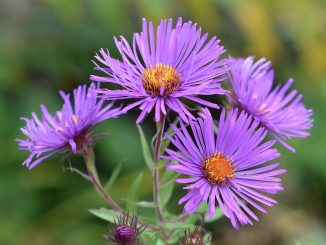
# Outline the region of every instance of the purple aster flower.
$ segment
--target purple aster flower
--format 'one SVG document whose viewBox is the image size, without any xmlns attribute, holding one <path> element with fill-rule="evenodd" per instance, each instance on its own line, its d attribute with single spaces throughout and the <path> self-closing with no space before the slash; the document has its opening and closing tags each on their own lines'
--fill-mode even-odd
<svg viewBox="0 0 326 245">
<path fill-rule="evenodd" d="M 233 88 L 234 95 L 230 96 L 234 104 L 245 110 L 252 116 L 260 121 L 262 126 L 268 129 L 269 133 L 277 140 L 288 149 L 294 153 L 295 151 L 291 146 L 286 143 L 286 140 L 293 137 L 306 137 L 310 135 L 307 130 L 311 128 L 313 124 L 311 117 L 313 113 L 311 109 L 306 109 L 304 105 L 301 101 L 302 95 L 298 95 L 296 90 L 287 92 L 294 80 L 289 79 L 283 86 L 279 85 L 273 88 L 274 72 L 271 67 L 271 62 L 267 61 L 263 58 L 254 63 L 254 57 L 249 57 L 245 59 L 237 59 L 233 58 L 230 63 L 229 80 Z"/>
<path fill-rule="evenodd" d="M 238 109 L 231 110 L 227 117 L 224 108 L 221 114 L 219 122 L 218 133 L 215 138 L 213 119 L 209 111 L 205 108 L 203 113 L 199 113 L 201 117 L 196 120 L 189 119 L 189 123 L 192 133 L 188 131 L 183 121 L 179 119 L 180 125 L 180 130 L 174 125 L 170 125 L 175 133 L 174 136 L 166 135 L 178 150 L 166 149 L 169 156 L 162 157 L 170 161 L 166 168 L 188 176 L 175 180 L 179 183 L 188 185 L 183 188 L 189 191 L 179 202 L 179 204 L 185 203 L 184 213 L 194 213 L 202 202 L 208 202 L 208 213 L 211 218 L 215 214 L 216 203 L 219 205 L 226 217 L 230 219 L 233 226 L 238 230 L 238 224 L 253 224 L 251 219 L 258 220 L 258 218 L 249 207 L 250 206 L 265 213 L 265 209 L 260 204 L 271 206 L 277 202 L 265 194 L 274 194 L 283 189 L 280 178 L 276 177 L 286 171 L 282 169 L 277 169 L 280 163 L 264 164 L 280 156 L 278 151 L 271 148 L 275 140 L 262 143 L 267 133 L 263 128 L 257 128 L 260 122 L 242 111 L 238 117 Z"/>
<path fill-rule="evenodd" d="M 32 119 L 21 118 L 26 121 L 26 126 L 21 129 L 22 133 L 27 136 L 27 139 L 18 139 L 20 149 L 31 153 L 22 165 L 26 165 L 29 169 L 33 168 L 44 160 L 58 153 L 63 153 L 71 151 L 74 153 L 81 153 L 84 148 L 93 144 L 96 138 L 93 134 L 92 130 L 95 125 L 106 119 L 118 116 L 121 112 L 120 108 L 111 109 L 113 104 L 104 105 L 104 100 L 97 101 L 96 86 L 93 84 L 87 89 L 86 85 L 80 86 L 74 90 L 74 108 L 70 101 L 70 95 L 60 91 L 60 94 L 64 101 L 62 109 L 53 116 L 49 113 L 45 106 L 41 104 L 42 116 L 41 121 L 36 114 L 32 111 Z"/>
<path fill-rule="evenodd" d="M 182 119 L 187 120 L 187 116 L 192 119 L 192 115 L 180 99 L 184 98 L 212 108 L 218 108 L 217 105 L 196 97 L 200 95 L 214 95 L 227 93 L 221 87 L 221 81 L 225 79 L 227 59 L 219 59 L 225 51 L 223 47 L 219 45 L 220 41 L 214 37 L 208 40 L 208 34 L 201 35 L 201 29 L 190 21 L 185 23 L 179 18 L 174 29 L 172 19 L 162 20 L 155 33 L 152 22 L 143 21 L 142 32 L 134 34 L 131 46 L 123 36 L 120 41 L 115 38 L 115 42 L 123 61 L 112 58 L 109 52 L 102 49 L 95 57 L 100 64 L 95 63 L 97 70 L 104 72 L 105 76 L 91 76 L 92 81 L 105 82 L 119 85 L 123 88 L 116 90 L 102 89 L 100 93 L 105 98 L 110 100 L 137 99 L 123 109 L 127 111 L 139 105 L 141 112 L 136 123 L 141 122 L 148 113 L 155 109 L 155 120 L 160 121 L 163 116 L 167 115 L 168 108 L 178 113 Z"/>
<path fill-rule="evenodd" d="M 148 227 L 145 225 L 138 225 L 138 216 L 135 215 L 131 216 L 128 213 L 117 218 L 113 224 L 111 225 L 110 234 L 106 235 L 105 234 L 105 238 L 112 242 L 114 243 L 112 244 L 125 245 L 142 245 L 139 241 L 139 235 Z"/>
</svg>

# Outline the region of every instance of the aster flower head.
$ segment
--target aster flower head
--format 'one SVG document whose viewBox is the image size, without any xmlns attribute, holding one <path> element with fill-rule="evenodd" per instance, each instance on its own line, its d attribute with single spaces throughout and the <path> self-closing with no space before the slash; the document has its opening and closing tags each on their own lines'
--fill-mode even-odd
<svg viewBox="0 0 326 245">
<path fill-rule="evenodd" d="M 30 152 L 29 157 L 22 163 L 31 169 L 46 159 L 56 154 L 61 153 L 71 152 L 75 154 L 80 153 L 87 147 L 93 144 L 97 137 L 93 135 L 93 127 L 97 124 L 104 120 L 118 116 L 122 113 L 120 108 L 112 109 L 113 104 L 104 105 L 104 100 L 97 100 L 96 86 L 93 83 L 88 89 L 86 85 L 80 86 L 73 91 L 74 99 L 74 107 L 70 101 L 70 95 L 60 91 L 60 95 L 64 101 L 63 108 L 54 115 L 50 114 L 45 106 L 41 105 L 42 116 L 41 120 L 33 111 L 31 119 L 25 118 L 21 118 L 26 122 L 26 126 L 20 129 L 27 139 L 18 139 L 20 149 L 26 151 Z"/>
<path fill-rule="evenodd" d="M 123 245 L 140 245 L 139 240 L 139 234 L 141 234 L 146 228 L 145 224 L 140 226 L 138 224 L 138 217 L 135 215 L 130 216 L 128 213 L 117 218 L 114 223 L 110 226 L 110 233 L 107 235 L 105 235 L 105 238 L 110 241 L 114 244 Z"/>
<path fill-rule="evenodd" d="M 101 89 L 101 96 L 107 99 L 112 100 L 134 99 L 136 101 L 123 108 L 127 111 L 138 106 L 141 112 L 136 122 L 140 123 L 148 113 L 155 109 L 155 120 L 160 121 L 162 116 L 166 115 L 168 109 L 175 111 L 185 120 L 192 115 L 180 99 L 184 98 L 209 107 L 218 108 L 217 105 L 197 97 L 201 95 L 214 95 L 227 93 L 221 87 L 221 82 L 226 74 L 226 66 L 228 59 L 219 59 L 225 51 L 219 40 L 215 37 L 208 39 L 208 34 L 201 35 L 201 29 L 191 22 L 183 22 L 180 17 L 174 27 L 172 19 L 162 20 L 155 32 L 152 22 L 147 23 L 146 19 L 143 19 L 142 33 L 134 33 L 132 45 L 131 46 L 123 36 L 120 41 L 115 37 L 115 42 L 123 61 L 112 58 L 109 52 L 102 49 L 96 56 L 95 69 L 103 72 L 104 76 L 91 76 L 92 81 L 105 82 L 120 85 L 121 89 L 117 90 Z"/>
<path fill-rule="evenodd" d="M 287 148 L 293 152 L 296 151 L 285 141 L 295 136 L 300 138 L 310 136 L 308 131 L 313 125 L 311 117 L 313 113 L 311 109 L 307 109 L 301 101 L 302 95 L 298 94 L 296 90 L 288 91 L 294 80 L 289 79 L 283 86 L 279 85 L 273 88 L 274 72 L 271 67 L 271 62 L 267 61 L 263 58 L 254 63 L 254 57 L 249 57 L 245 59 L 232 58 L 230 63 L 229 80 L 232 86 L 234 92 L 231 99 L 235 105 L 243 109 L 260 121 L 262 126 L 264 126 L 274 138 Z"/>
<path fill-rule="evenodd" d="M 175 133 L 174 136 L 167 135 L 171 142 L 178 150 L 167 149 L 168 156 L 163 157 L 170 161 L 166 168 L 188 176 L 175 180 L 179 183 L 186 184 L 184 189 L 188 190 L 187 195 L 180 199 L 179 204 L 185 203 L 184 213 L 194 213 L 202 202 L 208 202 L 208 213 L 211 218 L 215 212 L 216 204 L 219 205 L 226 217 L 230 219 L 233 226 L 238 230 L 239 224 L 253 224 L 251 219 L 258 220 L 258 218 L 249 207 L 257 209 L 265 213 L 265 209 L 260 204 L 271 206 L 277 202 L 265 194 L 274 194 L 283 189 L 280 178 L 276 177 L 286 171 L 278 168 L 279 164 L 264 164 L 280 156 L 278 151 L 271 148 L 275 140 L 262 143 L 267 133 L 263 128 L 258 128 L 259 121 L 254 119 L 243 111 L 238 115 L 238 109 L 231 110 L 227 116 L 223 108 L 218 125 L 218 133 L 215 137 L 213 120 L 209 111 L 205 108 L 197 120 L 189 120 L 190 130 L 187 129 L 183 121 L 179 119 L 180 129 L 174 125 L 170 125 Z"/>
</svg>

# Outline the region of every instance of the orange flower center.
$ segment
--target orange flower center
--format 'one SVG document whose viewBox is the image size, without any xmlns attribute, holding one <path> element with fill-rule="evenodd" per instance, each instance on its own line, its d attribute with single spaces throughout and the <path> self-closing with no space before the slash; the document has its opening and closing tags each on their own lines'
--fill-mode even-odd
<svg viewBox="0 0 326 245">
<path fill-rule="evenodd" d="M 156 96 L 161 95 L 161 89 L 165 89 L 162 95 L 165 96 L 172 92 L 177 90 L 178 89 L 181 82 L 181 76 L 177 70 L 170 65 L 158 64 L 157 63 L 154 67 L 150 67 L 146 68 L 142 76 L 142 84 L 146 92 L 151 95 L 155 95 Z"/>
<path fill-rule="evenodd" d="M 204 163 L 203 169 L 205 177 L 208 179 L 211 184 L 224 184 L 228 181 L 227 180 L 232 178 L 233 177 L 235 172 L 235 168 L 232 166 L 232 162 L 226 158 L 226 157 L 219 153 L 215 154 L 211 157 L 207 159 Z"/>
</svg>

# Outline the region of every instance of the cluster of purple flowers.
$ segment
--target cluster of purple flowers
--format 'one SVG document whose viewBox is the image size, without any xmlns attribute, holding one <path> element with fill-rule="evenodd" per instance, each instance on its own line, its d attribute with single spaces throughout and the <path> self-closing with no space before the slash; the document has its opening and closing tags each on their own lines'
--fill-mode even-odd
<svg viewBox="0 0 326 245">
<path fill-rule="evenodd" d="M 295 151 L 286 141 L 291 138 L 307 137 L 312 126 L 312 110 L 306 108 L 296 90 L 288 91 L 294 80 L 290 79 L 283 86 L 274 84 L 274 72 L 269 61 L 261 59 L 254 63 L 254 57 L 242 58 L 222 58 L 225 50 L 216 37 L 208 39 L 208 34 L 203 34 L 198 26 L 190 21 L 184 23 L 180 17 L 174 26 L 171 19 L 162 21 L 155 30 L 152 22 L 143 21 L 142 32 L 134 34 L 131 45 L 123 36 L 120 40 L 115 38 L 115 43 L 122 59 L 113 58 L 108 51 L 101 49 L 94 62 L 99 75 L 92 75 L 91 80 L 100 84 L 112 84 L 119 85 L 120 89 L 98 87 L 93 84 L 88 88 L 81 86 L 74 91 L 74 106 L 72 106 L 68 94 L 61 93 L 64 103 L 63 108 L 54 115 L 50 115 L 45 106 L 41 105 L 42 115 L 41 120 L 32 112 L 32 119 L 24 119 L 27 125 L 21 129 L 27 138 L 19 141 L 20 149 L 31 152 L 24 164 L 30 169 L 54 154 L 65 152 L 82 154 L 85 147 L 92 146 L 96 138 L 93 133 L 94 126 L 103 121 L 120 115 L 137 106 L 141 111 L 135 123 L 141 123 L 147 115 L 153 111 L 155 121 L 162 122 L 172 111 L 179 115 L 179 126 L 170 125 L 174 132 L 173 136 L 165 135 L 175 147 L 165 150 L 167 155 L 161 157 L 168 160 L 167 169 L 183 174 L 176 182 L 184 184 L 188 192 L 178 203 L 185 203 L 184 213 L 194 213 L 202 202 L 208 202 L 208 215 L 213 216 L 218 205 L 236 229 L 241 224 L 252 224 L 252 219 L 259 220 L 250 207 L 266 212 L 262 204 L 272 206 L 276 201 L 267 195 L 275 194 L 283 189 L 279 175 L 286 171 L 279 168 L 279 163 L 268 163 L 279 157 L 279 152 L 271 146 L 277 141 L 293 152 Z M 225 95 L 230 99 L 232 109 L 227 112 L 216 104 L 199 97 L 210 95 Z M 204 106 L 197 119 L 190 111 L 183 98 Z M 112 101 L 134 100 L 122 108 L 112 108 Z M 220 113 L 219 122 L 215 123 L 207 106 Z M 222 88 L 222 81 L 229 85 L 230 91 Z M 275 140 L 264 141 L 267 134 L 271 135 Z M 106 106 L 105 101 L 110 101 Z"/>
</svg>

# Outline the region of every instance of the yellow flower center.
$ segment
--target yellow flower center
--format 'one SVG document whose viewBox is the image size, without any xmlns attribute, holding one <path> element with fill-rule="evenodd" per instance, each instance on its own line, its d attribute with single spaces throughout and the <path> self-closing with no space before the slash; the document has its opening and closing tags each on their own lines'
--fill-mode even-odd
<svg viewBox="0 0 326 245">
<path fill-rule="evenodd" d="M 232 162 L 220 153 L 216 153 L 218 154 L 215 154 L 204 162 L 203 171 L 205 176 L 209 181 L 212 184 L 225 184 L 229 178 L 230 180 L 234 175 L 236 169 L 232 166 Z"/>
<path fill-rule="evenodd" d="M 72 118 L 75 124 L 76 126 L 78 122 L 78 119 L 76 115 L 73 115 Z"/>
<path fill-rule="evenodd" d="M 146 92 L 151 95 L 155 95 L 156 96 L 161 95 L 161 89 L 164 89 L 163 96 L 167 96 L 170 93 L 177 90 L 178 89 L 181 82 L 181 76 L 179 72 L 174 68 L 171 65 L 157 64 L 153 67 L 150 67 L 146 68 L 142 76 L 142 84 Z"/>
<path fill-rule="evenodd" d="M 71 118 L 73 121 L 76 126 L 78 122 L 78 117 L 74 114 L 73 115 Z M 65 121 L 65 126 L 68 127 L 69 126 L 69 122 Z M 62 129 L 60 126 L 59 129 Z"/>
</svg>

